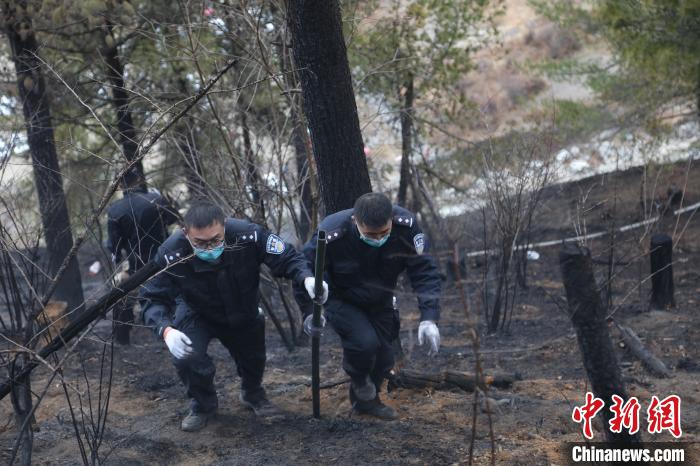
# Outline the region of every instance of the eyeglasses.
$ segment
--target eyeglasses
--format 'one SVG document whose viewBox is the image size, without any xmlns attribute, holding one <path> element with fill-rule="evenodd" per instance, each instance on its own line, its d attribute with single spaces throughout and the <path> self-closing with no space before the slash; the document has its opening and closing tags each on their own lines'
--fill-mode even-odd
<svg viewBox="0 0 700 466">
<path fill-rule="evenodd" d="M 193 247 L 198 249 L 209 250 L 214 249 L 220 247 L 224 245 L 224 240 L 220 238 L 213 238 L 210 240 L 191 240 L 188 236 L 188 240 Z"/>
</svg>

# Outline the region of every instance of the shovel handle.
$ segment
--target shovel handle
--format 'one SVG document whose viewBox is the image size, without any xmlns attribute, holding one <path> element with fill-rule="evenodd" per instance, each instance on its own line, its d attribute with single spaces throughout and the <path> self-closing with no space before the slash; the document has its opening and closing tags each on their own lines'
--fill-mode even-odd
<svg viewBox="0 0 700 466">
<path fill-rule="evenodd" d="M 319 367 L 320 363 L 319 359 L 320 337 L 317 335 L 312 337 L 311 341 L 312 345 L 312 393 L 313 415 L 316 418 L 320 418 L 320 380 Z M 317 298 L 323 295 L 323 279 L 325 264 L 326 234 L 325 230 L 319 230 L 317 237 L 316 247 L 315 268 L 315 284 L 314 288 L 315 296 Z M 322 305 L 318 299 L 314 299 L 314 303 L 312 320 L 314 327 L 320 327 L 321 321 Z"/>
</svg>

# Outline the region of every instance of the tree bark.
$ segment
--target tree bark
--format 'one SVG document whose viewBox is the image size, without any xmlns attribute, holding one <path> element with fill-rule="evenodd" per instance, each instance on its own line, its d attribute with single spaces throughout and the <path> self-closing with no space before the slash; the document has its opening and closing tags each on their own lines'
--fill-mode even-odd
<svg viewBox="0 0 700 466">
<path fill-rule="evenodd" d="M 289 29 L 284 27 L 275 44 L 283 80 L 286 86 L 292 121 L 294 125 L 291 136 L 291 143 L 295 151 L 295 161 L 297 176 L 297 193 L 299 197 L 299 212 L 297 225 L 300 244 L 306 243 L 316 227 L 318 214 L 318 193 L 316 171 L 314 166 L 313 153 L 307 129 L 306 121 L 302 113 L 302 99 L 300 94 L 295 91 L 299 88 L 298 77 L 292 66 L 293 58 L 289 44 Z M 270 8 L 271 16 L 278 16 L 287 12 L 279 12 L 275 4 L 271 1 Z M 287 23 L 286 15 L 283 21 Z"/>
<path fill-rule="evenodd" d="M 299 200 L 299 234 L 301 243 L 305 243 L 310 237 L 314 207 L 310 179 L 311 173 L 308 161 L 305 138 L 305 128 L 302 127 L 299 121 L 295 119 L 296 124 L 292 134 L 292 145 L 294 146 L 297 172 Z"/>
<path fill-rule="evenodd" d="M 132 116 L 129 106 L 129 97 L 125 88 L 124 77 L 124 68 L 119 58 L 117 47 L 113 46 L 105 46 L 103 50 L 103 54 L 107 70 L 108 79 L 111 85 L 112 97 L 112 102 L 117 112 L 117 127 L 120 141 L 126 160 L 130 162 L 137 158 L 138 146 L 136 136 L 136 132 Z M 141 188 L 145 189 L 148 188 L 145 181 L 143 165 L 140 160 L 135 164 L 135 168 L 142 177 L 143 181 Z M 109 30 L 108 34 L 112 35 L 111 25 L 108 25 Z"/>
<path fill-rule="evenodd" d="M 199 197 L 203 197 L 207 195 L 207 190 L 203 175 L 203 169 L 200 154 L 197 148 L 197 143 L 194 132 L 195 128 L 194 119 L 189 117 L 183 118 L 175 135 L 175 142 L 183 159 L 183 166 L 189 197 L 193 199 Z M 183 68 L 174 64 L 173 71 L 176 76 L 177 85 L 182 98 L 188 97 L 193 94 L 185 77 L 186 70 Z"/>
<path fill-rule="evenodd" d="M 293 49 L 293 54 L 301 85 L 303 97 L 303 107 L 308 121 L 326 214 L 353 207 L 356 197 L 371 191 L 371 187 L 350 73 L 342 30 L 340 9 L 337 0 L 287 0 L 287 6 Z"/>
<path fill-rule="evenodd" d="M 6 30 L 12 51 L 12 57 L 15 65 L 20 98 L 22 102 L 27 134 L 27 139 L 32 159 L 33 170 L 48 258 L 47 272 L 51 276 L 55 275 L 73 245 L 72 233 L 55 144 L 50 109 L 46 93 L 45 81 L 41 72 L 42 63 L 38 57 L 38 48 L 36 39 L 31 29 L 31 19 L 25 18 L 21 21 L 16 20 L 8 23 Z M 54 299 L 67 302 L 69 312 L 83 305 L 84 300 L 80 273 L 77 257 L 70 261 L 68 268 L 57 286 Z M 22 34 L 17 30 L 25 25 Z"/>
<path fill-rule="evenodd" d="M 671 307 L 675 307 L 672 261 L 672 254 L 673 242 L 670 236 L 663 234 L 656 234 L 651 237 L 650 252 L 650 258 L 652 289 L 651 302 L 651 307 L 655 309 L 666 310 Z"/>
<path fill-rule="evenodd" d="M 254 221 L 261 224 L 265 224 L 265 210 L 264 201 L 261 195 L 260 190 L 261 183 L 258 168 L 258 163 L 253 153 L 250 136 L 250 130 L 247 121 L 247 116 L 245 111 L 241 111 L 240 114 L 246 169 L 247 185 L 250 190 L 250 195 L 253 206 L 253 217 Z"/>
<path fill-rule="evenodd" d="M 207 196 L 207 188 L 203 178 L 203 171 L 201 159 L 193 131 L 193 121 L 189 118 L 183 118 L 183 122 L 179 126 L 179 130 L 175 136 L 178 149 L 183 159 L 183 167 L 185 174 L 185 182 L 191 199 Z"/>
<path fill-rule="evenodd" d="M 614 433 L 609 430 L 608 423 L 614 414 L 608 409 L 613 404 L 612 395 L 618 395 L 627 401 L 628 397 L 623 383 L 620 369 L 606 321 L 605 310 L 595 281 L 589 249 L 570 243 L 562 248 L 559 256 L 561 271 L 569 308 L 569 315 L 576 332 L 584 366 L 594 394 L 605 402 L 605 407 L 601 411 L 604 420 L 605 434 L 608 441 L 624 444 L 640 442 L 639 434 L 631 435 L 623 429 L 622 433 Z"/>
<path fill-rule="evenodd" d="M 410 183 L 411 172 L 410 167 L 410 157 L 412 150 L 413 118 L 413 103 L 414 97 L 413 76 L 409 73 L 408 78 L 403 87 L 403 103 L 400 116 L 402 143 L 402 155 L 400 169 L 400 177 L 397 201 L 399 205 L 406 207 L 408 187 Z"/>
<path fill-rule="evenodd" d="M 20 463 L 23 466 L 30 466 L 32 463 L 33 435 L 32 424 L 34 420 L 27 417 L 33 417 L 32 412 L 31 384 L 29 374 L 16 381 L 12 388 L 12 404 L 15 411 L 16 419 L 16 423 L 18 427 L 23 426 L 22 430 L 18 433 L 19 439 Z M 21 370 L 26 362 L 26 355 L 20 355 L 12 363 L 12 374 L 17 369 Z"/>
</svg>

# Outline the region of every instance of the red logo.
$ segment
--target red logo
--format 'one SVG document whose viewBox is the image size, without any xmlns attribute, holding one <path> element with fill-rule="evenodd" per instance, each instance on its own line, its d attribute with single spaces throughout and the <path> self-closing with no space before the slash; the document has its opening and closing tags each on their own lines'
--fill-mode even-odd
<svg viewBox="0 0 700 466">
<path fill-rule="evenodd" d="M 592 427 L 591 423 L 596 414 L 604 407 L 604 403 L 602 399 L 597 398 L 590 392 L 586 392 L 586 402 L 584 406 L 580 407 L 575 407 L 572 413 L 572 418 L 575 422 L 579 423 L 583 422 L 583 434 L 588 439 L 593 439 Z"/>
<path fill-rule="evenodd" d="M 624 400 L 619 395 L 612 395 L 613 404 L 610 408 L 610 410 L 614 415 L 612 419 L 610 419 L 609 424 L 610 431 L 614 433 L 621 433 L 623 427 L 627 429 L 632 436 L 639 431 L 639 419 L 640 405 L 638 399 L 635 397 L 631 397 L 627 402 L 623 404 Z"/>
<path fill-rule="evenodd" d="M 651 434 L 661 433 L 665 430 L 669 431 L 675 438 L 680 438 L 682 434 L 681 423 L 681 398 L 677 395 L 670 395 L 660 401 L 657 396 L 653 396 L 646 412 L 648 426 L 647 430 Z M 609 421 L 609 430 L 614 433 L 621 433 L 623 428 L 628 430 L 630 435 L 636 434 L 640 429 L 640 415 L 641 405 L 636 397 L 631 397 L 625 402 L 619 395 L 612 395 L 612 404 L 609 409 L 614 415 Z M 574 407 L 572 414 L 573 421 L 582 425 L 583 434 L 588 440 L 593 439 L 592 420 L 603 408 L 605 404 L 603 400 L 594 396 L 592 392 L 586 392 L 584 405 Z"/>
<path fill-rule="evenodd" d="M 651 434 L 656 433 L 660 433 L 664 430 L 668 430 L 675 438 L 680 438 L 682 434 L 680 423 L 680 410 L 681 400 L 679 396 L 675 395 L 670 395 L 660 401 L 657 396 L 653 396 L 650 404 L 647 410 L 648 432 Z"/>
</svg>

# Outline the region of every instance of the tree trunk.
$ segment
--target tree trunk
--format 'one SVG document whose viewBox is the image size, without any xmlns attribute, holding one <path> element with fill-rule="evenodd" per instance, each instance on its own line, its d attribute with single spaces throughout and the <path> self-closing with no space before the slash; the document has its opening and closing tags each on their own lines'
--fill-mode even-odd
<svg viewBox="0 0 700 466">
<path fill-rule="evenodd" d="M 193 121 L 189 118 L 184 118 L 175 137 L 175 142 L 183 159 L 183 167 L 185 174 L 185 182 L 191 199 L 207 196 L 207 189 L 203 177 L 203 170 L 200 156 L 193 131 Z"/>
<path fill-rule="evenodd" d="M 656 234 L 651 237 L 650 254 L 651 276 L 652 286 L 651 307 L 655 309 L 666 310 L 671 307 L 675 307 L 672 261 L 672 254 L 673 242 L 670 236 L 663 234 Z"/>
<path fill-rule="evenodd" d="M 567 298 L 570 318 L 575 329 L 584 365 L 594 394 L 605 402 L 605 408 L 600 411 L 604 420 L 605 434 L 608 441 L 626 444 L 639 442 L 639 434 L 631 435 L 623 429 L 622 433 L 612 433 L 608 427 L 613 414 L 608 408 L 613 404 L 612 395 L 617 395 L 627 400 L 627 396 L 614 348 L 607 326 L 604 307 L 595 281 L 589 249 L 570 243 L 564 246 L 559 257 L 562 276 Z"/>
<path fill-rule="evenodd" d="M 18 449 L 20 453 L 20 464 L 23 466 L 30 466 L 32 463 L 33 435 L 32 426 L 32 401 L 31 394 L 30 375 L 28 374 L 23 377 L 16 380 L 12 388 L 12 403 L 16 417 L 16 423 L 19 429 L 22 429 L 18 433 L 19 440 Z M 23 368 L 26 361 L 26 356 L 22 355 L 16 358 L 12 363 L 12 373 Z"/>
<path fill-rule="evenodd" d="M 299 198 L 299 234 L 301 242 L 304 243 L 309 239 L 312 226 L 313 209 L 314 209 L 311 187 L 310 173 L 305 140 L 305 129 L 297 122 L 292 134 L 292 144 L 295 150 Z"/>
<path fill-rule="evenodd" d="M 414 98 L 413 79 L 413 75 L 409 73 L 408 78 L 402 89 L 403 93 L 403 103 L 400 116 L 402 144 L 402 155 L 400 169 L 400 177 L 397 201 L 399 205 L 406 207 L 408 186 L 410 182 L 411 173 L 410 166 L 410 157 L 412 150 L 413 116 L 413 102 Z"/>
<path fill-rule="evenodd" d="M 340 9 L 337 0 L 288 0 L 287 5 L 289 23 L 293 46 L 293 54 L 302 89 L 304 111 L 308 121 L 326 214 L 352 207 L 358 196 L 371 191 L 371 187 L 350 73 L 342 30 Z"/>
<path fill-rule="evenodd" d="M 107 69 L 108 78 L 111 85 L 112 97 L 112 102 L 117 112 L 117 127 L 119 134 L 119 138 L 126 160 L 130 162 L 137 158 L 138 145 L 136 137 L 136 132 L 131 112 L 129 108 L 129 99 L 124 83 L 124 68 L 119 58 L 117 47 L 113 46 L 105 46 L 103 50 L 103 54 Z M 143 176 L 144 172 L 142 162 L 139 160 L 135 165 L 137 172 Z M 143 190 L 147 187 L 144 176 L 144 181 L 142 185 Z M 111 25 L 108 25 L 109 30 L 108 34 L 112 35 Z"/>
<path fill-rule="evenodd" d="M 260 192 L 260 178 L 258 170 L 258 162 L 255 158 L 252 148 L 250 136 L 250 130 L 247 121 L 247 116 L 246 112 L 242 110 L 240 116 L 245 157 L 246 167 L 247 185 L 250 190 L 250 195 L 253 206 L 253 217 L 254 221 L 261 224 L 265 224 L 265 212 L 264 201 Z"/>
<path fill-rule="evenodd" d="M 292 66 L 293 57 L 289 45 L 288 28 L 281 27 L 282 32 L 275 43 L 277 53 L 284 82 L 286 86 L 292 121 L 294 126 L 291 136 L 291 143 L 294 148 L 297 176 L 297 193 L 299 197 L 299 211 L 297 227 L 300 243 L 304 244 L 310 238 L 312 231 L 316 229 L 317 220 L 318 190 L 317 185 L 316 170 L 314 166 L 313 153 L 308 134 L 306 121 L 302 113 L 301 95 L 296 92 L 299 86 L 298 77 Z M 279 12 L 274 2 L 270 2 L 270 12 L 273 17 L 279 17 L 287 12 Z M 287 23 L 286 16 L 283 21 Z"/>
<path fill-rule="evenodd" d="M 489 307 L 489 313 L 488 334 L 495 334 L 498 330 L 500 324 L 502 329 L 507 313 L 507 298 L 511 284 L 509 275 L 510 263 L 511 258 L 509 248 L 505 246 L 500 249 L 497 259 L 493 265 L 495 272 L 495 278 L 497 283 L 495 293 L 493 297 L 493 307 Z M 508 245 L 512 244 L 512 241 L 506 241 L 502 244 Z"/>
<path fill-rule="evenodd" d="M 197 143 L 194 132 L 196 127 L 193 118 L 188 116 L 182 119 L 175 136 L 175 142 L 183 159 L 183 166 L 188 193 L 190 198 L 205 197 L 207 194 L 207 189 L 204 180 L 202 163 L 200 154 L 197 148 Z M 189 97 L 192 93 L 187 80 L 185 77 L 186 69 L 173 65 L 173 71 L 176 75 L 177 84 L 182 98 Z"/>
<path fill-rule="evenodd" d="M 73 245 L 72 233 L 55 144 L 50 110 L 46 94 L 45 84 L 41 70 L 42 64 L 37 55 L 37 41 L 31 29 L 23 29 L 21 35 L 17 29 L 22 24 L 32 24 L 28 18 L 23 21 L 8 22 L 7 33 L 11 45 L 13 61 L 15 65 L 20 98 L 22 102 L 27 134 L 27 139 L 31 154 L 35 181 L 48 257 L 47 273 L 53 277 Z M 56 289 L 53 299 L 67 302 L 69 312 L 83 305 L 84 300 L 78 261 L 74 256 Z"/>
</svg>

